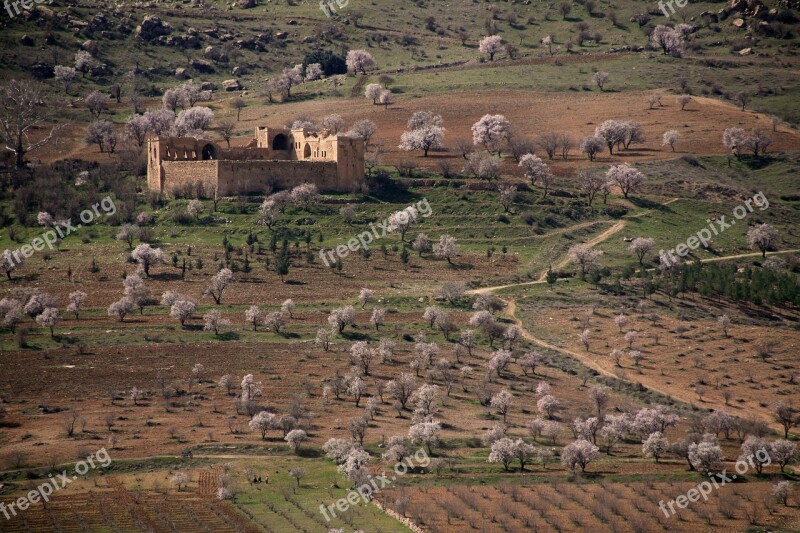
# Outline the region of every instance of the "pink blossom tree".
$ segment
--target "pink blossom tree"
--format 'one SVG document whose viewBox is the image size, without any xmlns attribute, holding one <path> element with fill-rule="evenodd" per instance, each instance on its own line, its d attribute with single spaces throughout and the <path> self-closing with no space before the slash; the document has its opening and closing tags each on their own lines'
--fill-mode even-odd
<svg viewBox="0 0 800 533">
<path fill-rule="evenodd" d="M 349 72 L 355 73 L 360 71 L 365 76 L 367 71 L 375 68 L 376 64 L 374 57 L 368 52 L 364 50 L 350 50 L 346 57 L 346 65 Z"/>
<path fill-rule="evenodd" d="M 518 167 L 519 166 L 523 168 L 525 177 L 531 181 L 531 185 L 535 185 L 537 182 L 541 182 L 544 187 L 546 196 L 549 185 L 552 183 L 553 178 L 549 166 L 540 158 L 533 154 L 527 154 L 521 157 Z"/>
<path fill-rule="evenodd" d="M 581 279 L 585 279 L 586 274 L 594 269 L 598 260 L 603 254 L 603 250 L 596 250 L 585 244 L 572 246 L 568 251 L 570 261 L 580 266 L 581 272 Z"/>
<path fill-rule="evenodd" d="M 644 179 L 644 175 L 637 169 L 627 163 L 610 167 L 606 175 L 608 179 L 618 186 L 623 193 L 626 199 L 630 193 L 638 191 L 642 186 Z"/>
<path fill-rule="evenodd" d="M 747 233 L 747 238 L 749 245 L 753 248 L 757 248 L 762 252 L 762 257 L 766 257 L 766 252 L 774 248 L 779 239 L 779 233 L 771 225 L 764 223 L 750 228 Z"/>
<path fill-rule="evenodd" d="M 486 37 L 485 37 L 479 41 L 479 48 L 480 52 L 488 55 L 490 60 L 493 61 L 495 54 L 499 53 L 503 51 L 502 38 L 497 35 L 491 35 Z"/>
<path fill-rule="evenodd" d="M 599 457 L 599 447 L 584 439 L 579 439 L 565 446 L 561 454 L 561 461 L 564 466 L 574 471 L 576 466 L 580 466 L 583 473 L 589 463 Z"/>
<path fill-rule="evenodd" d="M 642 452 L 645 457 L 653 457 L 656 463 L 659 463 L 659 458 L 667 453 L 670 449 L 669 441 L 659 432 L 655 432 L 651 434 L 643 441 Z"/>
<path fill-rule="evenodd" d="M 482 145 L 490 152 L 496 151 L 499 157 L 503 141 L 507 141 L 511 132 L 511 125 L 507 118 L 503 115 L 494 115 L 486 114 L 477 122 L 472 126 L 473 142 L 476 145 Z"/>
</svg>

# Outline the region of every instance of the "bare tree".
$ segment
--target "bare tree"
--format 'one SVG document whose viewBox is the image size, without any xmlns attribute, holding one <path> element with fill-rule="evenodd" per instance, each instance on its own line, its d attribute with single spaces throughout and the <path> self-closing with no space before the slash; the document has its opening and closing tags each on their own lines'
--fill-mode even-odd
<svg viewBox="0 0 800 533">
<path fill-rule="evenodd" d="M 0 88 L 0 136 L 5 150 L 14 154 L 16 167 L 23 168 L 26 154 L 39 149 L 51 142 L 61 126 L 55 124 L 45 136 L 36 135 L 36 140 L 31 139 L 30 135 L 41 128 L 43 123 L 49 121 L 58 106 L 47 98 L 44 87 L 40 84 L 32 81 L 22 80 L 12 80 Z"/>
<path fill-rule="evenodd" d="M 744 111 L 746 106 L 750 100 L 750 94 L 745 91 L 741 91 L 735 95 L 735 100 L 741 107 L 742 111 Z"/>
<path fill-rule="evenodd" d="M 234 130 L 236 126 L 235 122 L 231 120 L 227 120 L 219 123 L 218 129 L 219 135 L 226 141 L 228 149 L 230 147 L 230 142 L 234 135 Z"/>
</svg>

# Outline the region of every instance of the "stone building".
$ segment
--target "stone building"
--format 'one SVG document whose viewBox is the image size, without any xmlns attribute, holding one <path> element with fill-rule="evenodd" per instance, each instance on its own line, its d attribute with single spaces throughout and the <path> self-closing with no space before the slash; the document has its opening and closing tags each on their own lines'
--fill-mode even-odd
<svg viewBox="0 0 800 533">
<path fill-rule="evenodd" d="M 293 129 L 258 127 L 255 132 L 256 136 L 246 147 L 223 148 L 213 141 L 184 137 L 151 138 L 148 142 L 148 188 L 153 191 L 171 195 L 178 194 L 190 196 L 220 196 L 263 192 L 268 190 L 290 188 L 303 183 L 314 183 L 322 192 L 350 192 L 359 189 L 364 182 L 364 145 L 362 140 L 339 135 L 332 135 L 326 130 L 311 132 L 305 129 Z"/>
</svg>

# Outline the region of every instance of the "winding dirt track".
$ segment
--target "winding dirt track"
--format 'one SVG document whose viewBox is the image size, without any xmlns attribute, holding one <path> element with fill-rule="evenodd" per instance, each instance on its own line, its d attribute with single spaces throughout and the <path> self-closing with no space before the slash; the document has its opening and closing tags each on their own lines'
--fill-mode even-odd
<svg viewBox="0 0 800 533">
<path fill-rule="evenodd" d="M 505 315 L 519 327 L 522 335 L 526 339 L 541 347 L 571 356 L 590 368 L 602 375 L 638 384 L 659 393 L 696 407 L 689 394 L 668 390 L 651 384 L 645 385 L 639 381 L 626 378 L 622 378 L 605 368 L 594 359 L 591 354 L 578 353 L 552 344 L 535 336 L 525 328 L 521 320 L 516 315 L 516 301 L 512 298 L 505 300 L 506 306 Z M 546 283 L 546 271 L 536 281 L 516 283 L 482 288 L 467 291 L 467 294 L 487 294 L 504 289 Z M 590 247 L 601 243 L 624 229 L 626 221 L 622 220 L 586 242 Z M 760 256 L 761 254 L 757 252 L 704 259 L 700 262 L 717 262 L 725 260 Z M 800 252 L 800 248 L 767 253 L 767 255 L 771 255 Z M 557 263 L 557 269 L 564 268 L 569 262 L 569 258 L 565 257 Z M 673 198 L 662 205 L 670 205 L 679 199 Z M 774 423 L 770 425 L 777 427 Z"/>
</svg>

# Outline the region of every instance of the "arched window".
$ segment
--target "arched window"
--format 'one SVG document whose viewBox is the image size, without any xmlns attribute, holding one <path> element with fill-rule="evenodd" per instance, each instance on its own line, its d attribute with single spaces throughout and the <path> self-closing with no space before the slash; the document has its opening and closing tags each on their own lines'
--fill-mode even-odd
<svg viewBox="0 0 800 533">
<path fill-rule="evenodd" d="M 202 160 L 213 160 L 217 159 L 216 149 L 212 144 L 208 144 L 203 147 L 202 152 Z"/>
<path fill-rule="evenodd" d="M 272 150 L 288 150 L 288 140 L 285 134 L 279 134 L 274 137 L 272 144 Z"/>
<path fill-rule="evenodd" d="M 304 159 L 307 159 L 311 157 L 311 148 L 309 144 L 308 143 L 305 145 L 304 152 Z"/>
</svg>

